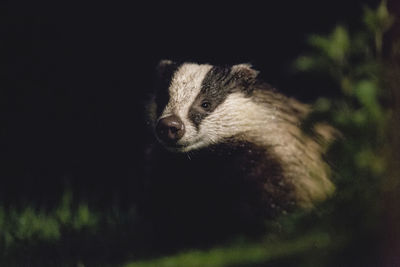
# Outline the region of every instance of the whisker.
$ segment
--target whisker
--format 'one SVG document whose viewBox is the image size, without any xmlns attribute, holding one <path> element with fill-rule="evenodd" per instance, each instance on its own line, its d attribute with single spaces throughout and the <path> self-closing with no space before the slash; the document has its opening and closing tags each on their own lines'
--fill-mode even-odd
<svg viewBox="0 0 400 267">
<path fill-rule="evenodd" d="M 213 144 L 217 144 L 216 140 L 211 137 L 208 137 L 209 141 Z"/>
</svg>

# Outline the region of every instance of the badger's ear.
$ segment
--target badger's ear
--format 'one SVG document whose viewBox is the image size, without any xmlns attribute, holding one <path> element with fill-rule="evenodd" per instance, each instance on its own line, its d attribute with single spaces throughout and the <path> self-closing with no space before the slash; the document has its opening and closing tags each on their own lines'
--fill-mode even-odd
<svg viewBox="0 0 400 267">
<path fill-rule="evenodd" d="M 176 63 L 173 61 L 165 59 L 162 59 L 158 64 L 156 68 L 157 76 L 160 78 L 165 78 L 165 77 L 170 75 L 175 71 L 177 67 L 177 63 Z"/>
<path fill-rule="evenodd" d="M 248 92 L 252 92 L 252 86 L 256 81 L 259 71 L 253 69 L 251 64 L 243 64 L 233 65 L 231 70 L 233 75 L 234 75 L 236 82 L 242 86 L 242 89 Z"/>
<path fill-rule="evenodd" d="M 251 64 L 245 63 L 245 64 L 232 65 L 232 73 L 234 73 L 237 77 L 239 79 L 251 80 L 255 80 L 259 72 L 253 68 Z"/>
</svg>

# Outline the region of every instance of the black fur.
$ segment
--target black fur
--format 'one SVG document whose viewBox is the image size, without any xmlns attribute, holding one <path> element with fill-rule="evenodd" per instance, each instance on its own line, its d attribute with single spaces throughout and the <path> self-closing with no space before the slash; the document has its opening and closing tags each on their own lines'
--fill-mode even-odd
<svg viewBox="0 0 400 267">
<path fill-rule="evenodd" d="M 202 83 L 201 91 L 193 103 L 188 114 L 189 118 L 197 128 L 198 128 L 202 120 L 214 111 L 226 99 L 228 95 L 236 91 L 242 91 L 249 95 L 251 92 L 256 74 L 246 69 L 233 71 L 231 67 L 215 66 L 214 65 L 206 75 Z M 200 105 L 205 101 L 211 105 L 206 111 Z"/>
<path fill-rule="evenodd" d="M 265 149 L 254 145 L 250 143 L 227 140 L 227 142 L 195 152 L 190 155 L 179 153 L 172 153 L 165 150 L 159 145 L 154 145 L 149 153 L 148 165 L 149 175 L 147 181 L 146 197 L 142 206 L 142 212 L 151 219 L 160 236 L 169 241 L 203 243 L 217 241 L 233 234 L 245 234 L 256 235 L 264 231 L 264 218 L 272 218 L 284 211 L 292 209 L 294 202 L 293 188 L 283 180 L 281 166 L 272 154 L 265 153 Z"/>
</svg>

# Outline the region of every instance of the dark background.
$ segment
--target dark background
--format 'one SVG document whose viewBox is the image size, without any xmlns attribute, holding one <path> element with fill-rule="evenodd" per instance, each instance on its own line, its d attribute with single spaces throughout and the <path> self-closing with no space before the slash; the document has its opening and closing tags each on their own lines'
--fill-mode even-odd
<svg viewBox="0 0 400 267">
<path fill-rule="evenodd" d="M 96 199 L 96 205 L 106 204 L 115 196 L 129 198 L 134 192 L 136 178 L 140 177 L 143 164 L 142 150 L 146 139 L 143 118 L 143 101 L 152 84 L 152 73 L 155 65 L 162 58 L 219 64 L 250 62 L 261 72 L 261 77 L 286 93 L 306 101 L 325 95 L 333 96 L 337 93 L 334 86 L 321 85 L 321 81 L 312 77 L 298 76 L 291 71 L 291 62 L 301 53 L 307 50 L 305 39 L 311 33 L 328 33 L 339 21 L 351 27 L 361 22 L 362 4 L 368 4 L 374 8 L 378 2 L 374 0 L 362 1 L 323 1 L 317 0 L 295 1 L 271 1 L 255 4 L 249 2 L 233 1 L 225 5 L 198 1 L 174 5 L 165 3 L 150 2 L 146 5 L 130 2 L 88 3 L 65 1 L 40 2 L 27 0 L 3 3 L 1 16 L 0 69 L 1 80 L 0 89 L 0 189 L 2 201 L 14 205 L 23 205 L 28 202 L 46 206 L 57 200 L 66 186 L 71 186 L 82 199 Z"/>
</svg>

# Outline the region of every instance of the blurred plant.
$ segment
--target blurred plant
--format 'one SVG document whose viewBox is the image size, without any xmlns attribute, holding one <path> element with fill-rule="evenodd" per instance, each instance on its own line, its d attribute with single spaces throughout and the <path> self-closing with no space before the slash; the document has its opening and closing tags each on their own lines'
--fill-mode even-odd
<svg viewBox="0 0 400 267">
<path fill-rule="evenodd" d="M 392 113 L 392 107 L 387 105 L 390 101 L 390 93 L 389 86 L 385 78 L 387 65 L 382 56 L 383 37 L 394 22 L 394 17 L 387 12 L 386 1 L 383 0 L 375 10 L 365 6 L 363 19 L 365 30 L 353 34 L 345 26 L 337 26 L 329 36 L 312 35 L 308 40 L 313 52 L 299 57 L 294 64 L 295 69 L 299 71 L 328 74 L 341 91 L 342 96 L 336 99 L 319 98 L 314 105 L 315 110 L 304 123 L 304 130 L 309 131 L 317 122 L 328 122 L 338 129 L 342 136 L 330 148 L 329 159 L 334 169 L 334 176 L 337 186 L 337 192 L 334 198 L 326 205 L 332 205 L 332 216 L 327 217 L 329 228 L 337 235 L 347 236 L 353 244 L 366 239 L 370 241 L 379 235 L 379 220 L 384 210 L 382 206 L 382 187 L 387 186 L 388 164 L 388 157 L 390 146 L 388 128 Z M 359 244 L 360 248 L 368 244 Z"/>
<path fill-rule="evenodd" d="M 84 203 L 80 203 L 74 208 L 72 204 L 72 194 L 70 190 L 66 190 L 56 211 L 47 211 L 43 209 L 37 209 L 31 206 L 28 206 L 22 210 L 10 207 L 8 208 L 0 207 L 0 248 L 6 248 L 21 243 L 40 241 L 47 241 L 49 242 L 56 241 L 61 238 L 62 231 L 66 229 L 77 231 L 87 228 L 92 228 L 98 223 L 98 215 L 89 210 L 88 206 Z"/>
<path fill-rule="evenodd" d="M 391 112 L 389 108 L 384 106 L 388 97 L 388 90 L 384 80 L 384 65 L 381 57 L 383 36 L 395 19 L 387 12 L 385 0 L 374 10 L 366 7 L 364 13 L 364 22 L 366 30 L 352 35 L 345 27 L 339 26 L 328 36 L 312 35 L 307 41 L 315 51 L 313 54 L 302 56 L 295 61 L 295 68 L 300 71 L 305 71 L 329 73 L 340 89 L 343 97 L 339 99 L 319 98 L 315 104 L 315 111 L 305 123 L 305 129 L 310 129 L 310 125 L 322 120 L 327 121 L 332 124 L 342 132 L 345 138 L 341 144 L 342 148 L 349 153 L 341 155 L 342 159 L 347 155 L 355 170 L 369 172 L 375 175 L 382 175 L 385 169 L 385 161 L 382 157 L 382 151 L 385 146 L 386 136 L 385 130 Z"/>
<path fill-rule="evenodd" d="M 376 10 L 374 10 L 368 7 L 364 7 L 364 22 L 370 32 L 374 35 L 375 47 L 377 55 L 382 56 L 383 39 L 384 33 L 388 31 L 394 23 L 395 19 L 388 11 L 386 5 L 386 1 L 382 1 Z"/>
</svg>

